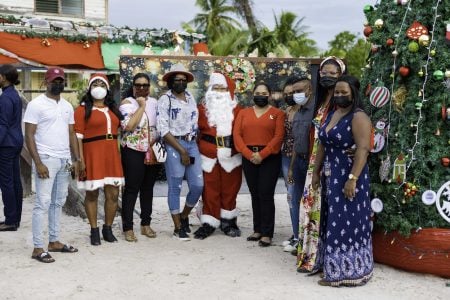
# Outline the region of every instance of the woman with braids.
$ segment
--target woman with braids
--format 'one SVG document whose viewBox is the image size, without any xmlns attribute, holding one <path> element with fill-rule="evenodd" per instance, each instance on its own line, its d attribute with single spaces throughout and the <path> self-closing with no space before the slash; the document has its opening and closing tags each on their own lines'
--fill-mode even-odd
<svg viewBox="0 0 450 300">
<path fill-rule="evenodd" d="M 105 196 L 105 222 L 103 226 L 102 233 L 104 240 L 108 242 L 118 241 L 112 233 L 112 225 L 117 209 L 119 188 L 124 182 L 123 174 L 117 138 L 122 116 L 111 96 L 110 89 L 110 83 L 104 74 L 93 73 L 90 78 L 87 92 L 83 97 L 80 105 L 75 111 L 75 130 L 78 140 L 81 161 L 78 182 L 78 188 L 86 191 L 85 202 L 85 209 L 91 228 L 90 241 L 92 245 L 101 245 L 97 219 L 97 210 L 99 189 L 103 188 Z"/>
</svg>

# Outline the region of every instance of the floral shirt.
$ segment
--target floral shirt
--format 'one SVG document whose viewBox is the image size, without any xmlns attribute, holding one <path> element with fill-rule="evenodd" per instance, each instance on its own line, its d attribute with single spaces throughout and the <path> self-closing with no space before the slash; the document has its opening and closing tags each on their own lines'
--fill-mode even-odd
<svg viewBox="0 0 450 300">
<path fill-rule="evenodd" d="M 178 99 L 173 95 L 171 91 L 169 91 L 158 99 L 157 115 L 157 128 L 162 138 L 169 132 L 174 136 L 182 136 L 189 135 L 193 137 L 197 135 L 198 127 L 198 113 L 197 104 L 193 96 L 186 91 L 185 93 L 186 97 L 186 101 Z"/>
<path fill-rule="evenodd" d="M 131 103 L 123 103 L 119 108 L 124 117 L 124 118 L 121 122 L 122 131 L 121 144 L 122 147 L 127 147 L 142 152 L 146 152 L 149 148 L 149 139 L 151 143 L 157 139 L 156 122 L 156 116 L 157 100 L 148 96 L 146 103 L 145 112 L 135 129 L 132 131 L 125 131 L 125 129 L 132 117 L 139 107 L 137 102 L 134 98 L 130 97 L 123 100 Z"/>
<path fill-rule="evenodd" d="M 286 108 L 286 116 L 284 124 L 285 130 L 285 134 L 283 138 L 283 141 L 281 150 L 282 154 L 283 154 L 290 157 L 292 155 L 294 144 L 294 137 L 292 133 L 292 118 L 290 121 L 289 114 L 291 113 L 292 107 L 293 106 Z"/>
</svg>

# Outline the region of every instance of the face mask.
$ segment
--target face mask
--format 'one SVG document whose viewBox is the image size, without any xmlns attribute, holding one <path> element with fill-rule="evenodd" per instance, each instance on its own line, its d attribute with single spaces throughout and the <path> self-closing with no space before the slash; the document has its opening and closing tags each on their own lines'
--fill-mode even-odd
<svg viewBox="0 0 450 300">
<path fill-rule="evenodd" d="M 186 90 L 187 86 L 187 82 L 175 82 L 173 85 L 173 91 L 174 91 L 178 94 L 180 94 L 184 92 Z"/>
<path fill-rule="evenodd" d="M 64 83 L 51 83 L 50 92 L 53 95 L 57 96 L 61 94 L 64 89 Z"/>
<path fill-rule="evenodd" d="M 347 96 L 334 96 L 333 98 L 333 102 L 338 106 L 342 108 L 346 108 L 352 105 L 353 101 Z"/>
<path fill-rule="evenodd" d="M 322 87 L 329 89 L 335 86 L 336 82 L 337 82 L 337 78 L 333 77 L 325 76 L 320 78 L 319 83 Z"/>
<path fill-rule="evenodd" d="M 96 99 L 103 99 L 105 98 L 107 94 L 107 90 L 105 88 L 101 87 L 96 87 L 92 89 L 91 89 L 90 93 L 93 98 Z"/>
<path fill-rule="evenodd" d="M 253 102 L 259 107 L 264 107 L 268 105 L 268 96 L 254 96 L 253 98 Z"/>
<path fill-rule="evenodd" d="M 296 103 L 293 98 L 293 95 L 289 95 L 291 96 L 285 96 L 285 102 L 288 106 L 292 106 L 296 104 Z"/>
<path fill-rule="evenodd" d="M 294 100 L 296 104 L 301 105 L 305 105 L 308 100 L 308 99 L 305 94 L 306 93 L 294 93 L 293 96 L 293 100 Z"/>
</svg>

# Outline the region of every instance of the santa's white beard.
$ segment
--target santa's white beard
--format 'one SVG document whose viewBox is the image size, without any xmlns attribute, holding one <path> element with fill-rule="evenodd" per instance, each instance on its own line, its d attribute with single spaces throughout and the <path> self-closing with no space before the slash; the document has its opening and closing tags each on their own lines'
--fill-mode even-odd
<svg viewBox="0 0 450 300">
<path fill-rule="evenodd" d="M 206 116 L 210 127 L 216 127 L 216 131 L 218 136 L 227 136 L 232 134 L 232 124 L 234 117 L 233 110 L 237 104 L 236 101 L 232 100 L 229 92 L 225 92 L 207 91 L 205 95 L 205 99 L 204 103 L 206 110 Z"/>
</svg>

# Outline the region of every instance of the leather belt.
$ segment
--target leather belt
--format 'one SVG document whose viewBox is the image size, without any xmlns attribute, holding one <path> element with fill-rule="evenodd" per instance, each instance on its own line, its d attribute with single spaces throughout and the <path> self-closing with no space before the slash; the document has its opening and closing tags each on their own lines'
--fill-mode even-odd
<svg viewBox="0 0 450 300">
<path fill-rule="evenodd" d="M 246 146 L 253 152 L 259 152 L 265 148 L 265 146 Z"/>
<path fill-rule="evenodd" d="M 104 135 L 101 135 L 88 138 L 84 138 L 82 139 L 82 143 L 86 143 L 101 140 L 113 140 L 118 138 L 118 135 L 108 134 Z"/>
<path fill-rule="evenodd" d="M 174 138 L 181 140 L 183 140 L 189 142 L 193 140 L 195 140 L 196 137 L 189 134 L 185 134 L 187 135 L 179 136 L 174 136 Z"/>
<path fill-rule="evenodd" d="M 201 139 L 213 144 L 215 144 L 218 148 L 222 148 L 226 147 L 227 148 L 231 148 L 234 146 L 233 139 L 232 135 L 226 136 L 213 136 L 205 134 L 201 134 Z"/>
</svg>

